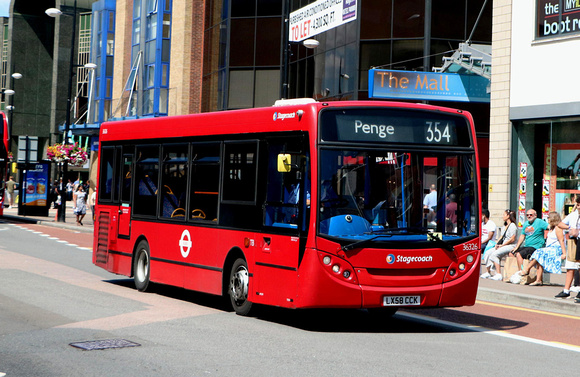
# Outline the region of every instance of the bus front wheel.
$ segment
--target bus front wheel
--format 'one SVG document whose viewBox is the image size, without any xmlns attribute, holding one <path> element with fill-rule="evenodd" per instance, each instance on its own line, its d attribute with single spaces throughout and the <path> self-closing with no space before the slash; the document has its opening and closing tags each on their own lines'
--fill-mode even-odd
<svg viewBox="0 0 580 377">
<path fill-rule="evenodd" d="M 237 315 L 248 315 L 252 307 L 252 303 L 248 301 L 249 283 L 249 274 L 247 264 L 245 260 L 239 257 L 234 263 L 230 273 L 229 286 L 228 290 L 232 306 Z"/>
<path fill-rule="evenodd" d="M 141 241 L 138 245 L 136 251 L 136 255 L 134 261 L 134 280 L 137 290 L 142 292 L 147 290 L 150 280 L 150 252 L 148 244 L 146 241 Z"/>
</svg>

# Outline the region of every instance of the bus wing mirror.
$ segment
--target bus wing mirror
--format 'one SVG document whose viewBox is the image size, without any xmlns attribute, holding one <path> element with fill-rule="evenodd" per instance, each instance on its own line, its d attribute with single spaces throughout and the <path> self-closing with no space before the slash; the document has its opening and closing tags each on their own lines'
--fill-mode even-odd
<svg viewBox="0 0 580 377">
<path fill-rule="evenodd" d="M 285 173 L 290 172 L 291 170 L 291 155 L 289 154 L 279 154 L 278 157 L 277 164 L 277 168 L 278 172 Z"/>
</svg>

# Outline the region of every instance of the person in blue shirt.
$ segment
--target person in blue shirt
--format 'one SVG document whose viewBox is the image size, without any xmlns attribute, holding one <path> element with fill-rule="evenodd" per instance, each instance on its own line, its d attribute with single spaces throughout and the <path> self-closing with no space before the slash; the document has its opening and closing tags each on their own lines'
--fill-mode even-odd
<svg viewBox="0 0 580 377">
<path fill-rule="evenodd" d="M 545 221 L 537 218 L 537 212 L 533 209 L 529 209 L 526 213 L 527 220 L 523 225 L 523 231 L 514 249 L 511 253 L 516 257 L 520 272 L 523 268 L 523 262 L 525 258 L 529 260 L 534 251 L 543 247 L 545 243 L 545 235 L 548 225 Z"/>
</svg>

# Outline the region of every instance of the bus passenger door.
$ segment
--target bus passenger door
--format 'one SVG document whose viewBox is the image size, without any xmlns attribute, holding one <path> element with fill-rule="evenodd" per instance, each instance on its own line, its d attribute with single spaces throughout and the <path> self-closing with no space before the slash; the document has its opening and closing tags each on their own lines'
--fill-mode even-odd
<svg viewBox="0 0 580 377">
<path fill-rule="evenodd" d="M 119 185 L 120 197 L 120 203 L 118 221 L 118 236 L 121 238 L 130 238 L 131 218 L 131 189 L 133 162 L 133 153 L 127 153 L 130 151 L 124 151 L 121 160 L 120 172 L 121 172 Z"/>
<path fill-rule="evenodd" d="M 306 215 L 310 197 L 310 182 L 308 178 L 306 137 L 299 136 L 268 140 L 267 164 L 266 177 L 261 178 L 266 184 L 265 200 L 263 206 L 263 226 L 267 233 L 260 236 L 258 245 L 260 249 L 256 256 L 256 280 L 258 292 L 262 297 L 264 303 L 289 307 L 294 307 L 298 284 L 298 269 L 301 246 L 301 237 L 305 232 L 307 222 Z"/>
</svg>

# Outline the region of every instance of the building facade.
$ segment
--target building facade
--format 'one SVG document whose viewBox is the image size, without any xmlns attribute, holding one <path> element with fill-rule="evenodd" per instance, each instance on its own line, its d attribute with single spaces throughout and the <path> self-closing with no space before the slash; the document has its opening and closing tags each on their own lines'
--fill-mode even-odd
<svg viewBox="0 0 580 377">
<path fill-rule="evenodd" d="M 444 64 L 444 58 L 456 51 L 461 43 L 487 45 L 491 43 L 492 2 L 461 0 L 421 0 L 412 2 L 400 0 L 349 0 L 358 11 L 353 20 L 314 36 L 320 45 L 309 50 L 300 43 L 288 42 L 288 14 L 315 2 L 307 0 L 62 0 L 32 6 L 25 0 L 13 0 L 9 31 L 9 65 L 17 69 L 25 61 L 39 60 L 38 66 L 27 65 L 22 79 L 17 85 L 38 88 L 46 94 L 36 96 L 34 106 L 18 101 L 31 101 L 29 91 L 22 95 L 15 86 L 14 137 L 31 132 L 40 136 L 42 148 L 61 140 L 67 107 L 67 85 L 69 71 L 75 75 L 74 108 L 69 126 L 76 140 L 95 145 L 100 125 L 108 120 L 185 114 L 272 105 L 276 99 L 307 97 L 325 101 L 369 99 L 369 68 L 415 71 L 429 71 Z M 480 144 L 484 183 L 487 183 L 487 143 L 489 132 L 489 103 L 429 101 L 434 104 L 469 110 L 474 116 Z M 71 17 L 48 18 L 43 11 L 52 6 L 68 11 L 76 9 L 76 30 L 72 30 Z M 20 32 L 28 23 L 31 34 L 26 37 Z M 70 51 L 74 53 L 74 70 L 69 63 Z M 96 68 L 78 67 L 88 63 L 95 63 Z M 38 48 L 24 49 L 27 44 Z M 34 40 L 25 43 L 21 38 Z"/>
<path fill-rule="evenodd" d="M 490 150 L 495 151 L 490 156 L 490 210 L 495 218 L 500 218 L 504 209 L 510 208 L 518 211 L 520 224 L 523 222 L 525 210 L 533 208 L 545 218 L 550 211 L 564 213 L 580 192 L 580 137 L 578 131 L 580 116 L 580 94 L 576 89 L 580 83 L 580 77 L 566 67 L 580 58 L 580 18 L 577 14 L 580 9 L 576 2 L 535 0 L 532 5 L 521 0 L 502 0 L 494 2 L 493 17 L 493 65 L 490 130 Z"/>
</svg>

